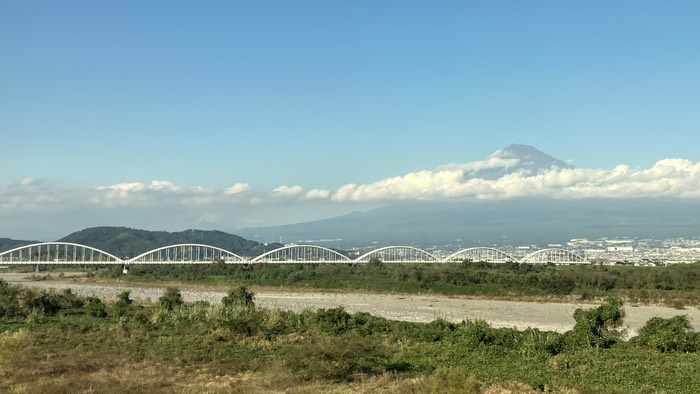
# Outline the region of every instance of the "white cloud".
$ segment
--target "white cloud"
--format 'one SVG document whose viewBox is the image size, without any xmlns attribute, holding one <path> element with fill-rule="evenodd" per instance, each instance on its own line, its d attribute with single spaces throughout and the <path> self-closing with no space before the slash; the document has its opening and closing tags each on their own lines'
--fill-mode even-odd
<svg viewBox="0 0 700 394">
<path fill-rule="evenodd" d="M 249 184 L 247 183 L 237 183 L 232 186 L 226 189 L 225 189 L 223 193 L 227 195 L 234 195 L 242 193 L 250 190 L 251 189 Z"/>
<path fill-rule="evenodd" d="M 239 183 L 225 189 L 211 189 L 179 186 L 167 181 L 121 183 L 112 185 L 90 188 L 70 188 L 42 181 L 38 182 L 19 182 L 4 186 L 0 184 L 0 236 L 15 237 L 19 234 L 53 234 L 43 240 L 55 239 L 82 228 L 108 225 L 174 231 L 190 228 L 216 229 L 233 231 L 237 228 L 288 224 L 310 220 L 316 220 L 348 213 L 361 207 L 372 205 L 334 203 L 327 198 L 280 198 L 300 196 L 303 190 L 300 186 L 280 187 L 275 192 L 255 191 L 247 184 Z M 310 192 L 309 197 L 320 197 L 325 194 L 321 188 Z M 30 235 L 31 240 L 43 235 Z"/>
<path fill-rule="evenodd" d="M 300 186 L 294 186 L 290 187 L 285 185 L 283 185 L 273 189 L 273 193 L 280 196 L 289 197 L 293 197 L 298 195 L 302 193 L 304 189 Z"/>
<path fill-rule="evenodd" d="M 312 189 L 305 193 L 301 186 L 282 186 L 266 192 L 253 190 L 247 183 L 237 183 L 228 188 L 216 189 L 180 186 L 167 181 L 121 183 L 93 188 L 71 188 L 31 179 L 0 187 L 0 230 L 9 236 L 18 223 L 57 223 L 72 230 L 97 225 L 120 225 L 159 229 L 179 229 L 199 226 L 227 228 L 274 225 L 314 220 L 350 212 L 362 207 L 375 206 L 388 201 L 405 200 L 461 201 L 478 200 L 502 200 L 526 197 L 568 199 L 601 198 L 617 199 L 638 198 L 667 198 L 700 199 L 700 163 L 679 159 L 665 159 L 657 162 L 651 168 L 643 169 L 620 165 L 612 169 L 569 168 L 544 170 L 534 174 L 519 172 L 507 174 L 495 179 L 479 178 L 464 170 L 504 164 L 495 162 L 478 164 L 444 166 L 432 171 L 420 171 L 365 184 L 349 183 L 332 192 L 325 189 Z"/>
<path fill-rule="evenodd" d="M 438 167 L 438 170 L 457 170 L 462 171 L 467 174 L 475 173 L 480 171 L 496 169 L 506 169 L 514 167 L 521 163 L 517 158 L 505 158 L 493 155 L 484 160 L 465 163 L 451 163 Z"/>
<path fill-rule="evenodd" d="M 123 183 L 107 186 L 101 186 L 96 189 L 99 190 L 104 190 L 116 193 L 125 193 L 141 191 L 146 188 L 144 184 L 139 182 L 132 182 L 130 183 Z"/>
<path fill-rule="evenodd" d="M 182 190 L 183 188 L 179 186 L 177 186 L 172 183 L 168 181 L 153 181 L 146 187 L 150 190 L 159 191 L 169 191 L 176 192 Z"/>
<path fill-rule="evenodd" d="M 33 185 L 38 183 L 38 180 L 34 178 L 28 177 L 29 178 L 25 178 L 20 181 L 20 185 L 25 186 Z"/>
<path fill-rule="evenodd" d="M 330 197 L 331 193 L 329 190 L 323 189 L 313 189 L 306 193 L 305 196 L 308 199 L 327 199 Z"/>
<path fill-rule="evenodd" d="M 398 200 L 432 198 L 442 196 L 448 196 L 453 192 L 449 189 L 458 184 L 464 175 L 461 170 L 442 170 L 440 171 L 424 171 L 408 174 L 402 177 L 393 177 L 372 184 L 364 185 L 349 184 L 341 187 L 333 196 L 334 201 L 354 201 L 391 199 Z"/>
<path fill-rule="evenodd" d="M 653 197 L 700 198 L 700 163 L 677 159 L 667 159 L 657 162 L 651 169 L 632 169 L 625 165 L 621 165 L 611 170 L 589 169 L 556 169 L 544 170 L 534 174 L 519 172 L 508 174 L 496 179 L 472 178 L 458 165 L 442 166 L 438 171 L 422 171 L 363 185 L 351 184 L 340 187 L 332 197 L 333 201 L 357 201 L 423 199 L 461 199 L 498 200 L 522 197 L 587 198 L 632 198 Z M 485 168 L 479 165 L 467 165 L 463 168 Z"/>
</svg>

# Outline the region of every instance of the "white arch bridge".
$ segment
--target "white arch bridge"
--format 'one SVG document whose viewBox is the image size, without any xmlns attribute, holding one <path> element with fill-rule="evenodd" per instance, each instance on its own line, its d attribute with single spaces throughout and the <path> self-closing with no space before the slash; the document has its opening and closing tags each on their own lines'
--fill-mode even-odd
<svg viewBox="0 0 700 394">
<path fill-rule="evenodd" d="M 452 254 L 445 258 L 440 258 L 426 251 L 411 246 L 397 246 L 383 247 L 361 255 L 353 259 L 335 250 L 313 245 L 288 245 L 265 253 L 256 257 L 243 257 L 219 247 L 201 244 L 180 244 L 161 247 L 144 253 L 132 258 L 123 259 L 100 249 L 80 244 L 64 242 L 48 242 L 22 246 L 0 253 L 0 265 L 121 265 L 125 267 L 132 265 L 159 264 L 210 264 L 214 262 L 223 262 L 227 264 L 241 264 L 274 263 L 278 264 L 331 263 L 361 264 L 373 262 L 391 263 L 439 263 L 472 262 L 505 263 L 509 262 L 541 264 L 549 263 L 560 264 L 588 264 L 584 257 L 572 251 L 563 249 L 545 249 L 531 253 L 520 259 L 494 248 L 480 247 L 464 249 Z"/>
</svg>

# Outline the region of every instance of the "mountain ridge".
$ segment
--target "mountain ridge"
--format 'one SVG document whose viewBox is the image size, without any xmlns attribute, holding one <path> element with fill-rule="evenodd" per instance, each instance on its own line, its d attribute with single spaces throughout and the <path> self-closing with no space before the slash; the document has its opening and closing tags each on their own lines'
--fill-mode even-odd
<svg viewBox="0 0 700 394">
<path fill-rule="evenodd" d="M 176 232 L 141 230 L 126 227 L 108 226 L 84 228 L 58 240 L 62 242 L 71 242 L 94 247 L 124 258 L 134 257 L 140 254 L 160 247 L 177 244 L 193 243 L 202 244 L 223 248 L 239 255 L 252 256 L 259 255 L 282 245 L 276 244 L 265 244 L 243 238 L 243 237 L 216 230 L 198 230 L 194 229 Z"/>
</svg>

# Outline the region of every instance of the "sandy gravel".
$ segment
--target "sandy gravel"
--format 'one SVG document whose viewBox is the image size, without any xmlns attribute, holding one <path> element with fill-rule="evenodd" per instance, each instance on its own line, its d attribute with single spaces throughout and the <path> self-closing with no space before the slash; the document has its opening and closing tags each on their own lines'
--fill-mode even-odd
<svg viewBox="0 0 700 394">
<path fill-rule="evenodd" d="M 574 326 L 573 312 L 580 307 L 588 308 L 596 305 L 572 303 L 543 303 L 474 299 L 429 295 L 412 295 L 312 292 L 287 292 L 266 290 L 256 292 L 255 304 L 262 307 L 299 311 L 306 309 L 331 308 L 341 306 L 350 312 L 362 311 L 390 319 L 415 322 L 428 322 L 440 317 L 455 322 L 464 320 L 483 319 L 495 327 L 508 327 L 522 329 L 529 327 L 560 332 L 568 331 Z M 96 297 L 107 300 L 113 300 L 121 291 L 130 290 L 132 298 L 147 302 L 156 301 L 163 293 L 166 288 L 135 286 L 115 286 L 75 283 L 55 280 L 31 281 L 31 274 L 20 274 L 0 273 L 0 277 L 8 282 L 30 287 L 63 289 L 70 288 L 77 294 Z M 700 330 L 700 310 L 692 307 L 682 310 L 657 306 L 625 306 L 626 314 L 625 322 L 629 336 L 636 335 L 637 330 L 649 319 L 655 316 L 670 317 L 681 314 L 688 315 L 695 330 Z M 206 301 L 213 304 L 219 302 L 226 292 L 197 290 L 181 290 L 184 301 Z"/>
</svg>

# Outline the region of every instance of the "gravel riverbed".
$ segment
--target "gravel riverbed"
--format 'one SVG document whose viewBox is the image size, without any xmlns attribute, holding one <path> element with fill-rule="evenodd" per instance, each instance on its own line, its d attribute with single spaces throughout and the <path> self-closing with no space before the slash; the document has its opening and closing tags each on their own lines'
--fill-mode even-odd
<svg viewBox="0 0 700 394">
<path fill-rule="evenodd" d="M 435 295 L 313 292 L 256 290 L 255 300 L 256 306 L 297 311 L 308 309 L 331 308 L 341 306 L 351 313 L 361 311 L 390 319 L 414 322 L 427 322 L 440 318 L 455 322 L 466 320 L 483 319 L 495 327 L 507 327 L 521 329 L 529 327 L 552 331 L 565 332 L 574 326 L 573 312 L 580 307 L 588 308 L 596 305 L 573 303 L 547 303 L 475 299 Z M 104 300 L 114 300 L 123 290 L 129 290 L 132 298 L 145 302 L 156 302 L 165 291 L 165 287 L 136 285 L 107 285 L 72 282 L 68 279 L 35 280 L 31 274 L 1 273 L 0 277 L 9 283 L 35 288 L 53 288 L 59 290 L 70 288 L 77 295 L 97 297 Z M 625 306 L 625 325 L 628 330 L 628 336 L 634 336 L 648 319 L 657 316 L 666 318 L 683 314 L 688 315 L 694 330 L 700 330 L 700 311 L 696 308 L 676 309 L 659 306 Z M 219 303 L 226 292 L 220 291 L 182 289 L 181 293 L 186 302 L 204 301 L 214 304 Z"/>
</svg>

